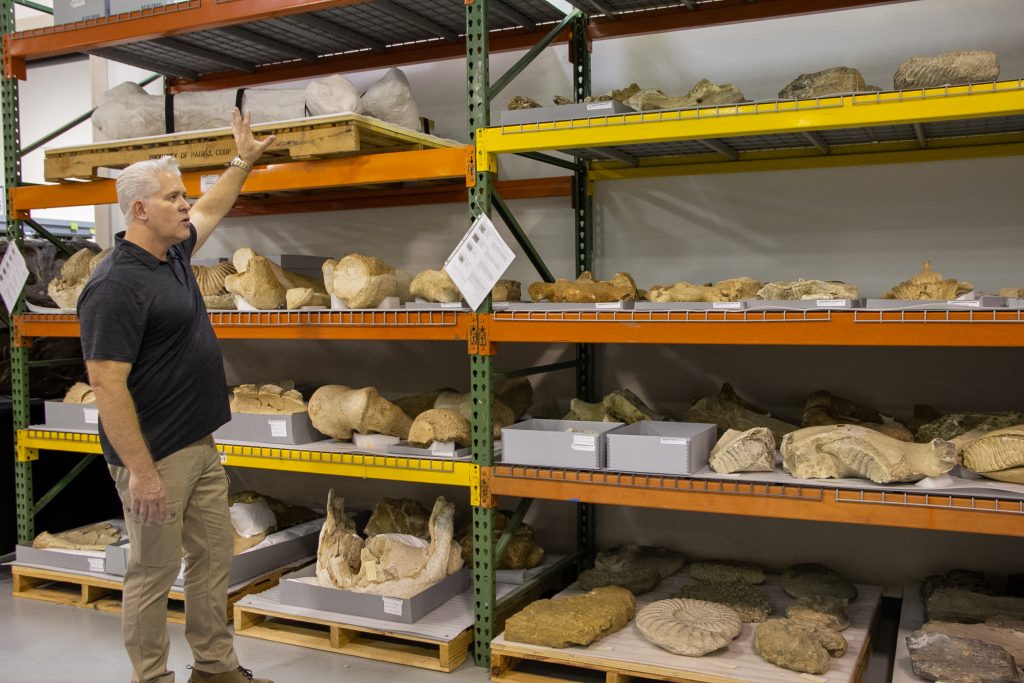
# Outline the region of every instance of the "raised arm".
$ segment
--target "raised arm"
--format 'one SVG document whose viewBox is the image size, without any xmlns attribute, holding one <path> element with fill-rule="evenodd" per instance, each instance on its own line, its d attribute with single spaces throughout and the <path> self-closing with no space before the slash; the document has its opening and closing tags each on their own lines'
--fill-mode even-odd
<svg viewBox="0 0 1024 683">
<path fill-rule="evenodd" d="M 259 141 L 253 135 L 251 129 L 251 113 L 247 111 L 243 117 L 236 107 L 233 112 L 233 132 L 238 158 L 243 163 L 228 167 L 213 186 L 196 201 L 190 212 L 190 219 L 197 232 L 197 239 L 192 254 L 197 252 L 234 204 L 252 166 L 268 146 L 275 140 L 275 136 L 271 135 Z"/>
</svg>

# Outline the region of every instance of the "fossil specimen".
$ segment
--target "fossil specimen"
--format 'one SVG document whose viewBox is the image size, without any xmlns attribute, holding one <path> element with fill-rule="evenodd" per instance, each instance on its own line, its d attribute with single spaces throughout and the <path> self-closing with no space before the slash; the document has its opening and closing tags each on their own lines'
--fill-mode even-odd
<svg viewBox="0 0 1024 683">
<path fill-rule="evenodd" d="M 60 270 L 60 277 L 52 279 L 47 287 L 47 293 L 60 309 L 75 309 L 82 290 L 97 266 L 109 254 L 110 248 L 97 253 L 88 248 L 82 248 L 66 260 Z"/>
<path fill-rule="evenodd" d="M 424 270 L 414 277 L 410 285 L 410 293 L 412 297 L 418 297 L 431 302 L 446 303 L 462 301 L 462 294 L 445 270 Z"/>
<path fill-rule="evenodd" d="M 773 609 L 770 601 L 762 588 L 743 583 L 708 583 L 703 582 L 682 587 L 678 593 L 678 597 L 712 602 L 728 606 L 738 613 L 744 623 L 763 622 L 767 620 Z"/>
<path fill-rule="evenodd" d="M 841 631 L 849 627 L 848 600 L 841 598 L 818 596 L 802 596 L 788 606 L 786 613 L 788 618 L 807 625 Z"/>
<path fill-rule="evenodd" d="M 581 589 L 588 590 L 601 586 L 616 585 L 624 587 L 636 594 L 644 593 L 654 588 L 663 579 L 681 569 L 685 563 L 685 555 L 659 547 L 632 545 L 627 545 L 599 552 L 595 559 L 595 567 L 579 574 L 578 583 Z"/>
<path fill-rule="evenodd" d="M 914 57 L 900 64 L 894 76 L 894 87 L 898 90 L 914 88 L 927 88 L 948 85 L 957 85 L 993 81 L 998 78 L 999 68 L 995 53 L 981 50 L 969 50 L 967 51 L 953 51 L 930 57 Z"/>
<path fill-rule="evenodd" d="M 844 599 L 850 601 L 854 600 L 858 595 L 856 586 L 842 577 L 838 572 L 819 564 L 811 563 L 802 563 L 788 567 L 781 575 L 780 582 L 783 589 L 786 593 L 795 598 L 808 597 L 826 597 Z"/>
<path fill-rule="evenodd" d="M 726 646 L 741 633 L 743 623 L 736 611 L 724 605 L 706 601 L 679 598 L 656 601 L 637 612 L 636 621 L 637 630 L 650 642 L 673 653 L 688 656 L 702 656 Z"/>
<path fill-rule="evenodd" d="M 492 289 L 492 301 L 497 302 L 502 302 L 507 301 L 516 302 L 520 301 L 522 297 L 521 290 L 521 284 L 518 280 L 504 279 L 500 279 Z"/>
<path fill-rule="evenodd" d="M 941 275 L 932 270 L 930 260 L 925 260 L 922 271 L 910 279 L 902 282 L 894 287 L 882 296 L 886 299 L 911 300 L 952 300 L 973 290 L 973 285 L 968 282 L 962 282 L 955 279 L 943 279 Z"/>
<path fill-rule="evenodd" d="M 538 566 L 542 561 L 544 554 L 543 548 L 536 543 L 534 528 L 525 523 L 521 523 L 517 528 L 511 540 L 496 565 L 496 569 L 528 569 Z M 509 513 L 500 510 L 495 512 L 494 523 L 494 532 L 505 533 L 509 520 Z M 462 549 L 464 562 L 469 565 L 472 560 L 472 534 L 467 534 L 460 542 Z"/>
<path fill-rule="evenodd" d="M 983 572 L 963 569 L 955 569 L 945 574 L 928 576 L 921 584 L 919 592 L 923 600 L 927 600 L 934 591 L 940 588 L 956 588 L 988 595 L 994 595 L 995 591 Z"/>
<path fill-rule="evenodd" d="M 441 392 L 434 404 L 435 408 L 452 410 L 468 421 L 472 419 L 472 410 L 473 402 L 471 393 Z M 514 423 L 516 417 L 511 409 L 499 398 L 495 398 L 492 402 L 492 419 L 494 438 L 500 438 L 501 429 Z"/>
<path fill-rule="evenodd" d="M 257 385 L 253 384 L 243 384 L 234 388 L 230 406 L 232 412 L 243 413 L 272 414 L 289 414 L 307 411 L 307 407 L 299 391 L 292 389 L 285 389 L 281 386 L 274 384 Z"/>
<path fill-rule="evenodd" d="M 654 285 L 649 289 L 647 299 L 653 302 L 713 302 L 738 301 L 755 297 L 759 289 L 764 285 L 760 282 L 748 277 L 741 277 L 720 281 L 716 283 L 704 285 L 697 285 L 686 282 L 679 282 L 673 285 Z"/>
<path fill-rule="evenodd" d="M 1024 298 L 1024 288 L 1001 288 L 998 293 L 999 296 L 1011 298 Z"/>
<path fill-rule="evenodd" d="M 775 440 L 771 431 L 765 427 L 755 427 L 742 432 L 728 428 L 711 451 L 709 464 L 714 471 L 722 474 L 746 471 L 773 471 L 775 463 Z"/>
<path fill-rule="evenodd" d="M 506 105 L 506 110 L 515 110 L 537 108 L 543 106 L 531 98 L 523 95 L 516 95 L 511 98 Z"/>
<path fill-rule="evenodd" d="M 32 547 L 39 548 L 74 550 L 104 550 L 106 546 L 118 542 L 122 535 L 120 530 L 107 522 L 102 522 L 83 527 L 54 534 L 43 532 L 36 536 L 32 543 Z"/>
<path fill-rule="evenodd" d="M 596 281 L 591 272 L 585 271 L 574 281 L 559 279 L 554 283 L 538 282 L 532 283 L 528 289 L 529 296 L 536 302 L 545 299 L 553 303 L 592 303 L 622 301 L 636 301 L 639 297 L 638 289 L 629 273 L 616 273 L 610 281 Z"/>
<path fill-rule="evenodd" d="M 764 659 L 778 666 L 797 671 L 815 674 L 825 673 L 828 669 L 831 658 L 844 656 L 847 649 L 847 642 L 841 634 L 832 630 L 811 626 L 789 619 L 773 619 L 756 626 L 754 637 L 754 650 Z"/>
<path fill-rule="evenodd" d="M 924 624 L 921 630 L 927 633 L 940 633 L 948 636 L 978 640 L 1004 648 L 1017 662 L 1024 662 L 1024 623 L 1006 619 L 990 618 L 985 623 L 969 624 L 960 624 L 951 622 L 931 621 Z M 1016 628 L 1006 625 L 1008 623 L 1014 624 Z"/>
<path fill-rule="evenodd" d="M 460 448 L 468 447 L 471 443 L 470 428 L 470 421 L 454 410 L 446 409 L 429 409 L 416 416 L 411 425 L 408 437 L 409 443 L 417 447 L 429 447 L 431 443 L 452 441 Z"/>
<path fill-rule="evenodd" d="M 1024 484 L 1024 424 L 986 433 L 963 450 L 963 463 L 965 467 L 988 478 L 1004 481 Z"/>
<path fill-rule="evenodd" d="M 801 278 L 793 281 L 775 282 L 768 283 L 756 292 L 757 297 L 764 300 L 806 300 L 829 299 L 853 299 L 859 296 L 858 287 L 837 281 L 806 280 Z"/>
<path fill-rule="evenodd" d="M 862 92 L 868 89 L 861 73 L 856 69 L 843 66 L 839 66 L 808 74 L 801 74 L 777 94 L 780 99 L 808 99 L 843 93 Z"/>
<path fill-rule="evenodd" d="M 577 645 L 587 645 L 621 629 L 632 619 L 635 613 L 635 597 L 627 590 L 614 585 L 595 589 L 583 595 L 535 601 L 506 621 L 504 633 L 506 640 L 561 648 Z"/>
<path fill-rule="evenodd" d="M 811 394 L 805 403 L 802 421 L 803 427 L 845 424 L 856 424 L 882 433 L 902 441 L 913 441 L 913 434 L 905 427 L 890 417 L 881 414 L 873 409 L 834 395 L 826 391 L 818 391 Z"/>
<path fill-rule="evenodd" d="M 429 539 L 428 525 L 431 512 L 418 500 L 405 498 L 397 499 L 385 497 L 375 505 L 373 512 L 366 525 L 365 534 L 369 536 L 385 533 L 392 533 L 405 534 L 425 539 Z"/>
<path fill-rule="evenodd" d="M 584 103 L 614 100 L 624 102 L 634 95 L 640 92 L 643 89 L 636 83 L 632 83 L 621 89 L 612 90 L 611 92 L 588 96 L 583 99 Z M 561 98 L 568 101 L 564 103 L 574 102 L 569 98 Z"/>
<path fill-rule="evenodd" d="M 941 681 L 956 681 L 994 683 L 1019 683 L 1021 679 L 1016 662 L 1003 648 L 978 640 L 918 630 L 906 637 L 906 644 L 911 656 L 912 669 L 916 675 L 926 680 Z"/>
<path fill-rule="evenodd" d="M 289 310 L 296 310 L 306 307 L 330 307 L 331 303 L 330 296 L 324 293 L 317 292 L 310 288 L 292 288 L 286 290 L 286 308 Z"/>
<path fill-rule="evenodd" d="M 285 270 L 271 260 L 267 258 L 267 266 L 277 280 L 282 289 L 301 288 L 309 288 L 319 293 L 327 293 L 319 280 Z M 252 259 L 261 256 L 250 248 L 240 248 L 233 253 L 232 262 L 238 274 L 248 270 Z"/>
<path fill-rule="evenodd" d="M 641 399 L 628 389 L 614 391 L 606 396 L 598 403 L 590 403 L 577 399 L 572 399 L 570 403 L 570 411 L 564 418 L 565 420 L 606 421 L 622 422 L 628 424 L 646 420 L 661 420 L 665 417 L 657 414 Z"/>
<path fill-rule="evenodd" d="M 314 427 L 321 432 L 335 439 L 344 441 L 351 439 L 352 433 L 380 433 L 406 439 L 412 421 L 399 407 L 380 396 L 374 387 L 355 389 L 340 385 L 325 385 L 316 390 L 309 400 L 308 411 Z"/>
<path fill-rule="evenodd" d="M 730 384 L 724 383 L 718 395 L 700 399 L 691 406 L 687 420 L 691 422 L 703 422 L 716 424 L 722 433 L 729 429 L 745 431 L 755 427 L 767 427 L 772 433 L 777 444 L 785 435 L 798 427 L 772 417 L 764 410 L 744 400 L 738 395 Z"/>
<path fill-rule="evenodd" d="M 206 296 L 203 297 L 205 307 L 208 311 L 217 310 L 236 310 L 237 308 L 234 294 L 227 293 L 222 295 Z"/>
<path fill-rule="evenodd" d="M 264 256 L 253 255 L 245 261 L 246 269 L 225 277 L 225 286 L 228 292 L 240 296 L 250 305 L 257 309 L 268 310 L 280 308 L 286 301 L 286 288 L 282 286 L 274 271 L 272 262 Z"/>
<path fill-rule="evenodd" d="M 410 418 L 414 418 L 420 414 L 434 407 L 434 404 L 440 394 L 450 392 L 455 392 L 455 390 L 450 388 L 444 388 L 421 394 L 403 397 L 395 400 L 394 403 L 400 407 Z"/>
<path fill-rule="evenodd" d="M 946 621 L 964 623 L 983 623 L 991 617 L 1004 616 L 1016 619 L 1024 619 L 1024 598 L 1005 596 L 986 595 L 959 588 L 937 588 L 926 600 L 926 621 Z"/>
<path fill-rule="evenodd" d="M 527 377 L 507 379 L 500 387 L 497 393 L 498 398 L 510 408 L 514 417 L 518 418 L 525 414 L 533 404 L 533 386 Z"/>
<path fill-rule="evenodd" d="M 356 254 L 350 254 L 337 261 L 330 259 L 326 260 L 323 265 L 324 283 L 329 293 L 334 293 L 349 309 L 374 308 L 390 297 L 398 297 L 400 301 L 408 301 L 410 297 L 409 290 L 411 279 L 408 273 L 397 269 L 378 258 Z"/>
<path fill-rule="evenodd" d="M 839 425 L 804 428 L 786 435 L 781 444 L 784 468 L 796 477 L 805 479 L 857 477 L 866 478 L 878 483 L 918 481 L 923 478 L 938 476 L 947 472 L 956 464 L 956 449 L 953 444 L 937 439 L 928 444 L 918 444 L 901 441 L 864 427 L 852 425 Z"/>
<path fill-rule="evenodd" d="M 76 382 L 67 392 L 63 400 L 66 403 L 91 404 L 97 401 L 90 385 L 83 382 Z"/>
<path fill-rule="evenodd" d="M 211 296 L 225 294 L 227 291 L 224 284 L 226 276 L 237 272 L 233 263 L 229 261 L 224 261 L 212 266 L 192 265 L 191 269 L 203 296 Z"/>
<path fill-rule="evenodd" d="M 397 68 L 391 67 L 383 76 L 370 86 L 360 98 L 360 103 L 364 114 L 417 131 L 423 130 L 418 106 L 413 96 L 410 84 L 404 72 Z"/>
<path fill-rule="evenodd" d="M 919 442 L 926 442 L 936 439 L 950 440 L 973 431 L 989 432 L 1014 426 L 1020 424 L 1024 424 L 1024 413 L 1014 412 L 1000 412 L 998 413 L 958 413 L 945 415 L 923 425 L 916 431 L 915 440 Z"/>
<path fill-rule="evenodd" d="M 251 503 L 261 500 L 265 502 L 276 520 L 276 524 L 268 530 L 271 532 L 283 530 L 318 518 L 322 516 L 306 506 L 289 504 L 278 499 L 252 490 L 245 490 L 229 496 L 229 504 L 244 503 Z"/>
<path fill-rule="evenodd" d="M 638 110 L 654 110 L 679 109 L 697 106 L 715 106 L 739 103 L 746 101 L 742 92 L 732 84 L 717 85 L 706 79 L 702 79 L 684 97 L 677 97 L 669 96 L 657 89 L 649 89 L 639 90 L 623 101 L 626 105 Z"/>
<path fill-rule="evenodd" d="M 748 562 L 728 560 L 706 560 L 693 562 L 688 569 L 690 576 L 700 581 L 716 583 L 740 583 L 752 585 L 765 583 L 765 575 L 763 569 L 758 565 Z"/>
</svg>

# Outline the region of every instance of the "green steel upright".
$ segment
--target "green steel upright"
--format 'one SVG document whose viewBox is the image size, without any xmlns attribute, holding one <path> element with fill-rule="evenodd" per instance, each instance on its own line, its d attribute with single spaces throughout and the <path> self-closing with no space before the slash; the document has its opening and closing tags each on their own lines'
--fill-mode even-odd
<svg viewBox="0 0 1024 683">
<path fill-rule="evenodd" d="M 17 79 L 2 78 L 2 100 L 5 208 L 10 206 L 10 190 L 21 183 L 21 163 L 19 105 L 19 85 Z M 14 432 L 29 425 L 28 364 L 27 350 L 16 345 L 16 338 L 13 325 L 13 316 L 23 311 L 24 303 L 20 300 L 11 314 L 10 344 L 11 390 Z M 32 478 L 32 464 L 28 462 L 15 462 L 15 496 L 17 516 L 17 531 L 19 542 L 26 542 L 34 536 L 34 508 Z M 13 0 L 0 0 L 0 35 L 7 35 L 15 30 L 15 9 Z M 7 236 L 10 243 L 21 247 L 24 235 L 21 220 L 7 220 Z M 11 442 L 13 458 L 17 451 L 15 442 Z"/>
</svg>

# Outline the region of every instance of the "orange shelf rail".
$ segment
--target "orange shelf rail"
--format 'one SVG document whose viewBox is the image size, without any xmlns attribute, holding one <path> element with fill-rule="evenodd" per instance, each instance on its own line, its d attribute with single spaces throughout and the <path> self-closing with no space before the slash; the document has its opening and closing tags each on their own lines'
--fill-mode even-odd
<svg viewBox="0 0 1024 683">
<path fill-rule="evenodd" d="M 656 475 L 625 474 L 596 471 L 550 469 L 509 465 L 498 465 L 481 470 L 483 499 L 488 506 L 496 507 L 501 496 L 538 498 L 542 499 L 774 518 L 1024 537 L 1024 501 L 931 492 L 900 493 L 875 489 L 852 490 L 829 487 L 826 483 L 772 484 L 735 481 L 704 480 Z"/>
</svg>

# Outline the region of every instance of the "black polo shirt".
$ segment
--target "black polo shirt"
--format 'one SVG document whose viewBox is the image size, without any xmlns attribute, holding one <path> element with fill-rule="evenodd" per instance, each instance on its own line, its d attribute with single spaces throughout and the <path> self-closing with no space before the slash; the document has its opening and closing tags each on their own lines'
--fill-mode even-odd
<svg viewBox="0 0 1024 683">
<path fill-rule="evenodd" d="M 86 360 L 112 360 L 132 363 L 127 385 L 136 407 L 142 433 L 156 461 L 212 433 L 231 418 L 221 351 L 206 312 L 205 305 L 189 264 L 197 236 L 195 228 L 190 225 L 190 238 L 169 248 L 165 262 L 124 238 L 124 231 L 116 235 L 114 249 L 95 271 L 78 300 L 83 356 Z M 99 433 L 104 456 L 109 464 L 123 465 L 104 432 L 101 413 Z"/>
</svg>

